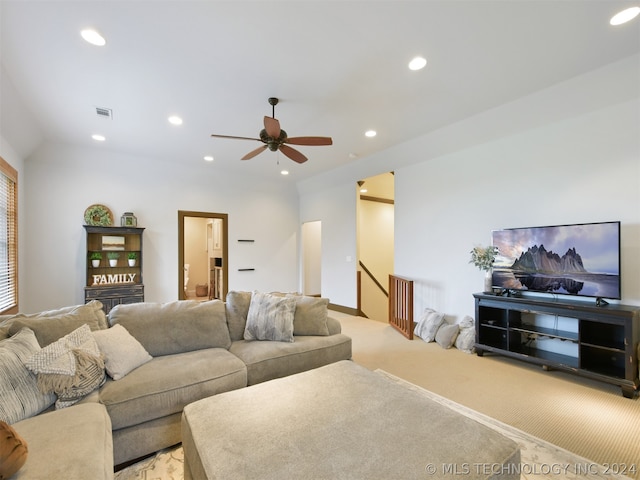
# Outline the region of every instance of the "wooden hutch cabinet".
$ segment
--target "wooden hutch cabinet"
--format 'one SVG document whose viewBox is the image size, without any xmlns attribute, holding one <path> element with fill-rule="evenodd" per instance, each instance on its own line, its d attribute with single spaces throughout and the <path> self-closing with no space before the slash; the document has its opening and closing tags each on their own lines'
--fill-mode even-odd
<svg viewBox="0 0 640 480">
<path fill-rule="evenodd" d="M 143 249 L 142 235 L 145 228 L 135 227 L 109 227 L 84 225 L 86 232 L 86 268 L 85 301 L 98 300 L 104 305 L 105 314 L 109 312 L 115 305 L 142 302 L 144 301 L 144 288 L 142 275 Z M 91 256 L 101 256 L 98 266 L 93 266 Z M 135 265 L 129 262 L 130 257 L 135 257 Z M 111 260 L 114 266 L 110 265 L 110 257 L 117 257 Z"/>
</svg>

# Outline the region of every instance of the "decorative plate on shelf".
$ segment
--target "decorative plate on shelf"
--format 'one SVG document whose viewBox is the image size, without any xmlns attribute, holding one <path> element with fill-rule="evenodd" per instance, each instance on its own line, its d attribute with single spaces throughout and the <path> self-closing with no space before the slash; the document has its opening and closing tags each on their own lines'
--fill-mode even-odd
<svg viewBox="0 0 640 480">
<path fill-rule="evenodd" d="M 85 210 L 84 215 L 84 220 L 86 225 L 97 226 L 109 226 L 113 225 L 113 217 L 112 213 L 108 207 L 99 204 L 95 204 L 90 206 Z"/>
</svg>

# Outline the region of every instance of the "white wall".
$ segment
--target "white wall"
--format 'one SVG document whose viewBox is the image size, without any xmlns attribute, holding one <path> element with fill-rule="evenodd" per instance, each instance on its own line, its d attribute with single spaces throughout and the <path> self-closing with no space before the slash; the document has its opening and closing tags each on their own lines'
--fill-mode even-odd
<svg viewBox="0 0 640 480">
<path fill-rule="evenodd" d="M 45 144 L 25 162 L 24 188 L 26 201 L 21 204 L 27 215 L 21 229 L 24 261 L 21 265 L 21 311 L 32 312 L 64 305 L 84 303 L 85 259 L 85 232 L 82 226 L 84 210 L 91 204 L 102 203 L 111 209 L 118 223 L 123 211 L 132 211 L 138 217 L 138 225 L 143 227 L 145 300 L 161 302 L 175 300 L 178 292 L 178 244 L 178 210 L 229 213 L 229 288 L 237 290 L 298 290 L 298 211 L 296 190 L 285 181 L 269 185 L 261 179 L 232 177 L 216 170 L 216 165 L 204 162 L 179 164 L 112 152 L 99 148 L 84 148 L 55 144 Z M 253 244 L 239 244 L 237 239 L 254 239 Z M 238 272 L 238 268 L 255 268 L 255 272 Z"/>
<path fill-rule="evenodd" d="M 472 293 L 482 290 L 483 274 L 469 264 L 469 252 L 475 244 L 489 244 L 491 230 L 496 228 L 618 220 L 622 221 L 623 303 L 640 305 L 640 69 L 637 55 L 580 77 L 405 143 L 347 166 L 298 184 L 302 221 L 311 218 L 323 220 L 323 231 L 346 232 L 356 224 L 350 212 L 354 209 L 353 186 L 358 179 L 391 170 L 395 170 L 395 274 L 415 279 L 415 306 L 417 315 L 426 307 L 436 308 L 455 318 L 473 313 Z M 323 256 L 323 295 L 340 299 L 337 303 L 356 308 L 355 289 L 350 287 L 343 253 L 355 250 L 355 240 L 343 234 L 339 254 Z"/>
</svg>

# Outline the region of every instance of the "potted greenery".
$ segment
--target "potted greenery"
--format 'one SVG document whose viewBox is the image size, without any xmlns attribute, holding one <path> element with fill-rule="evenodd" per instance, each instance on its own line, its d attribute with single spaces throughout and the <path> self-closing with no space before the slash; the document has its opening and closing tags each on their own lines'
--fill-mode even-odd
<svg viewBox="0 0 640 480">
<path fill-rule="evenodd" d="M 120 257 L 120 253 L 116 252 L 108 252 L 107 255 L 108 260 L 109 258 L 109 263 L 111 267 L 116 267 L 118 262 L 118 260 Z"/>
<path fill-rule="evenodd" d="M 100 262 L 102 258 L 102 254 L 99 252 L 93 252 L 90 254 L 90 258 L 92 265 L 93 268 L 97 268 L 100 266 Z"/>
<path fill-rule="evenodd" d="M 483 246 L 476 246 L 470 251 L 471 257 L 469 263 L 472 263 L 481 270 L 485 272 L 484 292 L 492 292 L 492 268 L 496 258 L 498 251 L 497 247 L 493 246 L 481 247 Z"/>
<path fill-rule="evenodd" d="M 128 264 L 130 267 L 134 267 L 136 265 L 136 261 L 138 256 L 137 252 L 129 252 L 127 255 L 128 260 Z"/>
</svg>

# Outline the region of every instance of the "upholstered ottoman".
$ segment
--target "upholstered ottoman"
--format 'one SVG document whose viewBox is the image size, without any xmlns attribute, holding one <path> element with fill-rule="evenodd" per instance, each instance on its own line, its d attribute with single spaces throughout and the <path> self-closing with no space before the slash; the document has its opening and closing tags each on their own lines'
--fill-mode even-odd
<svg viewBox="0 0 640 480">
<path fill-rule="evenodd" d="M 516 443 L 500 434 L 381 375 L 370 371 L 350 361 L 342 361 L 321 368 L 218 395 L 189 404 L 184 408 L 182 420 L 182 437 L 185 456 L 185 479 L 315 479 L 419 479 L 450 478 L 457 474 L 467 479 L 519 479 L 520 452 Z"/>
</svg>

